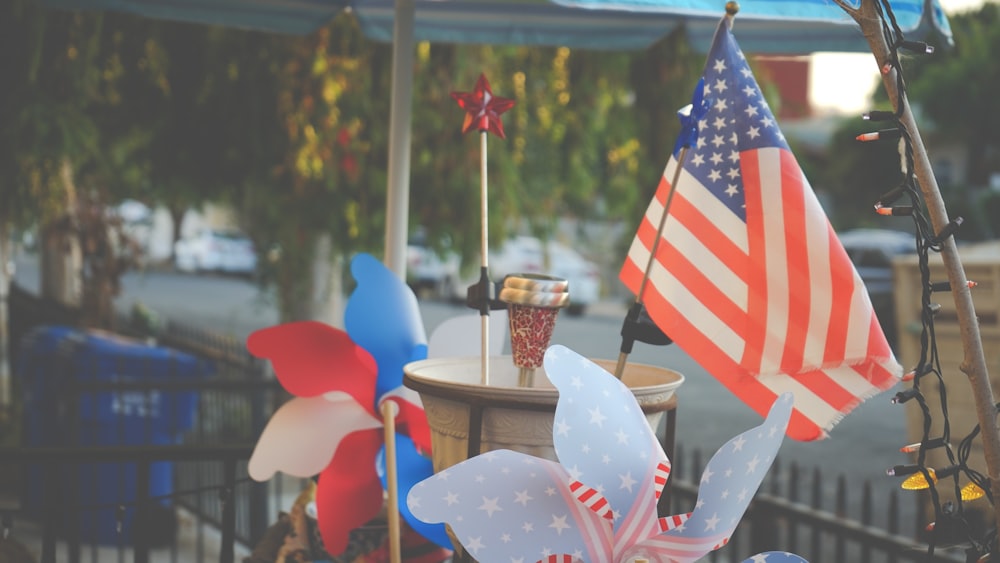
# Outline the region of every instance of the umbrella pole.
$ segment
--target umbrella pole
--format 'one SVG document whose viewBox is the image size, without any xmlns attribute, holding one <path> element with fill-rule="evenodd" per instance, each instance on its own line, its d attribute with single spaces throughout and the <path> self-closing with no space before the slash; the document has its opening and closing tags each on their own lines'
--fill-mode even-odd
<svg viewBox="0 0 1000 563">
<path fill-rule="evenodd" d="M 643 302 L 643 298 L 661 238 L 665 229 L 665 225 L 680 176 L 681 171 L 689 149 L 689 145 L 683 145 L 680 150 L 668 194 L 659 222 L 656 236 L 651 247 L 649 257 L 640 286 L 637 292 L 633 308 L 637 322 L 639 309 Z M 626 342 L 623 334 L 623 345 L 616 366 L 614 374 L 618 379 L 622 378 L 624 369 L 631 349 L 631 342 Z M 630 311 L 630 316 L 634 313 Z"/>
<path fill-rule="evenodd" d="M 480 135 L 480 158 L 481 180 L 480 194 L 481 232 L 481 271 L 488 277 L 488 190 L 487 167 L 487 130 L 481 130 Z M 481 313 L 481 385 L 489 385 L 489 306 L 484 306 L 479 308 Z M 483 288 L 488 291 L 482 296 L 485 300 L 490 294 L 489 288 Z"/>
<path fill-rule="evenodd" d="M 959 369 L 966 374 L 973 393 L 978 420 L 982 433 L 982 442 L 994 506 L 995 524 L 1000 531 L 1000 487 L 1000 429 L 979 327 L 970 291 L 954 238 L 949 236 L 942 242 L 940 254 L 946 271 L 955 305 L 964 353 L 964 357 Z M 915 120 L 905 95 L 899 96 L 896 68 L 891 65 L 892 53 L 882 32 L 882 20 L 876 8 L 876 0 L 861 0 L 860 9 L 853 9 L 838 0 L 838 4 L 858 23 L 870 46 L 879 68 L 890 65 L 891 71 L 882 75 L 884 87 L 897 112 L 901 124 L 911 136 L 915 175 L 923 196 L 929 218 L 936 233 L 941 233 L 949 223 L 947 211 Z"/>
<path fill-rule="evenodd" d="M 397 471 L 395 418 L 399 411 L 398 405 L 392 400 L 385 400 L 380 407 L 383 421 L 385 452 L 387 503 L 386 509 L 389 537 L 390 563 L 401 563 L 401 534 L 398 504 L 398 476 Z"/>
<path fill-rule="evenodd" d="M 412 95 L 414 56 L 414 31 L 415 5 L 414 0 L 395 0 L 392 52 L 392 69 L 387 180 L 385 265 L 401 279 L 406 279 L 406 258 L 409 209 Z"/>
</svg>

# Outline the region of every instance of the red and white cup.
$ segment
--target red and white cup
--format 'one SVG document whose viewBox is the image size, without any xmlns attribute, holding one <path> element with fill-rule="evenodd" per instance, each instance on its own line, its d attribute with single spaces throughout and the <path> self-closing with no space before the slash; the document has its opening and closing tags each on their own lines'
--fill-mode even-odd
<svg viewBox="0 0 1000 563">
<path fill-rule="evenodd" d="M 542 274 L 526 273 L 505 276 L 498 298 L 508 304 L 508 312 L 513 360 L 515 365 L 519 368 L 519 386 L 532 386 L 534 371 L 543 364 L 544 354 L 549 345 L 559 310 L 570 303 L 567 279 Z"/>
</svg>

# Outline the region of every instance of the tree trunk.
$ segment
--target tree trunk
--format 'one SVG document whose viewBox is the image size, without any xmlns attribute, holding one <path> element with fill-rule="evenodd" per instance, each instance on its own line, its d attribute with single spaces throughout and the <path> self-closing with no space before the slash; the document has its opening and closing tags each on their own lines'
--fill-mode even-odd
<svg viewBox="0 0 1000 563">
<path fill-rule="evenodd" d="M 68 159 L 64 159 L 60 170 L 66 197 L 66 212 L 58 219 L 42 227 L 40 246 L 41 285 L 40 290 L 41 296 L 67 306 L 76 308 L 80 306 L 82 295 L 82 280 L 80 275 L 82 264 L 82 253 L 76 231 L 73 213 L 77 206 L 75 187 L 72 178 L 72 166 Z"/>
<path fill-rule="evenodd" d="M 12 258 L 7 220 L 0 219 L 0 413 L 6 412 L 11 403 L 11 383 L 9 336 L 9 326 L 8 301 L 11 270 L 7 267 Z"/>
<path fill-rule="evenodd" d="M 187 210 L 187 206 L 181 205 L 169 205 L 168 209 L 172 222 L 173 229 L 169 253 L 169 263 L 173 264 L 175 257 L 174 251 L 176 244 L 181 239 L 181 229 Z"/>
<path fill-rule="evenodd" d="M 343 328 L 343 309 L 342 258 L 333 251 L 332 241 L 330 235 L 322 234 L 314 237 L 309 255 L 296 260 L 290 256 L 284 258 L 278 277 L 279 309 L 282 323 L 303 320 L 316 320 L 339 328 Z"/>
</svg>

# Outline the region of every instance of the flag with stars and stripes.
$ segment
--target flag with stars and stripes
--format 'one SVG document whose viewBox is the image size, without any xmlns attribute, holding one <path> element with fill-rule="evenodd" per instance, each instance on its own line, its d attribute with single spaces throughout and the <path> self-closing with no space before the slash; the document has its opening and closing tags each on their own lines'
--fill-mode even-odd
<svg viewBox="0 0 1000 563">
<path fill-rule="evenodd" d="M 862 401 L 896 384 L 902 371 L 892 354 L 864 286 L 790 150 L 729 27 L 728 17 L 719 26 L 703 73 L 703 95 L 709 106 L 697 125 L 697 139 L 686 152 L 675 191 L 670 193 L 679 155 L 670 160 L 638 230 L 619 277 L 637 295 L 649 265 L 649 278 L 639 297 L 660 329 L 745 403 L 763 416 L 778 395 L 788 391 L 795 395 L 795 410 L 787 433 L 797 440 L 819 439 Z M 667 219 L 651 260 L 659 226 L 668 200 Z"/>
<path fill-rule="evenodd" d="M 770 466 L 783 439 L 792 408 L 792 394 L 785 394 L 775 403 L 765 423 L 730 440 L 711 458 L 702 476 L 697 504 L 691 513 L 658 519 L 656 505 L 671 466 L 631 391 L 623 383 L 596 364 L 562 346 L 552 346 L 546 353 L 544 365 L 547 376 L 560 393 L 553 423 L 553 441 L 559 462 L 507 450 L 490 451 L 440 471 L 411 488 L 406 501 L 414 516 L 429 523 L 447 522 L 468 553 L 480 563 L 512 563 L 559 562 L 618 563 L 638 558 L 662 563 L 695 561 L 728 541 Z"/>
</svg>

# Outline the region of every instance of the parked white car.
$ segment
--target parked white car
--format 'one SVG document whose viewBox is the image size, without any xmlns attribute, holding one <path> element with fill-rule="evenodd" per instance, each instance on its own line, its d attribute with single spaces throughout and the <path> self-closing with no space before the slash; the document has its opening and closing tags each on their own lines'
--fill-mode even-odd
<svg viewBox="0 0 1000 563">
<path fill-rule="evenodd" d="M 507 240 L 501 247 L 490 252 L 489 267 L 491 278 L 498 286 L 506 275 L 517 273 L 541 273 L 563 278 L 569 281 L 570 304 L 566 312 L 572 316 L 582 315 L 589 305 L 596 303 L 600 299 L 601 289 L 601 276 L 597 265 L 587 260 L 571 247 L 551 239 L 544 247 L 540 239 L 529 236 L 518 236 Z M 453 299 L 464 301 L 467 288 L 479 278 L 466 276 L 461 283 L 449 284 L 453 289 Z M 546 249 L 548 253 L 548 266 L 546 266 Z"/>
<path fill-rule="evenodd" d="M 256 271 L 258 258 L 252 242 L 245 234 L 234 230 L 212 229 L 202 229 L 193 236 L 180 239 L 174 246 L 174 260 L 176 269 L 186 272 L 213 272 L 242 275 L 250 275 Z"/>
</svg>

